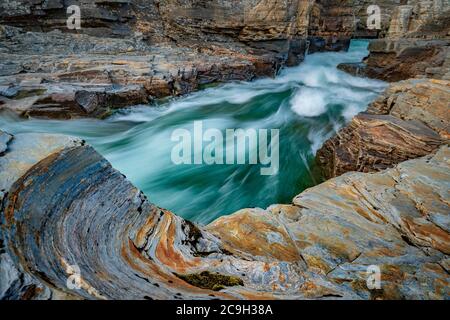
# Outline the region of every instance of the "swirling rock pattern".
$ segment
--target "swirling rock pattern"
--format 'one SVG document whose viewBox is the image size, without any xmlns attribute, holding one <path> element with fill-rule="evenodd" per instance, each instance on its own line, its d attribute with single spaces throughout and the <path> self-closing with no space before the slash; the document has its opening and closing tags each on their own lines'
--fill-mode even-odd
<svg viewBox="0 0 450 320">
<path fill-rule="evenodd" d="M 396 168 L 372 175 L 359 173 L 347 174 L 306 191 L 295 198 L 292 205 L 275 205 L 265 209 L 247 209 L 219 219 L 206 227 L 198 226 L 150 203 L 145 196 L 91 147 L 79 140 L 61 136 L 30 134 L 12 136 L 2 133 L 0 141 L 5 141 L 0 162 L 0 181 L 2 186 L 0 295 L 4 299 L 61 299 L 248 299 L 252 298 L 269 299 L 331 299 L 409 298 L 432 299 L 449 298 L 449 213 L 450 149 L 444 146 L 434 155 L 400 164 Z M 200 273 L 205 271 L 233 277 L 243 284 L 215 291 L 194 286 L 176 276 Z M 367 268 L 376 264 L 381 270 L 382 287 L 378 290 L 369 290 L 366 284 Z M 67 282 L 75 265 L 80 269 L 80 288 L 69 289 Z"/>
</svg>

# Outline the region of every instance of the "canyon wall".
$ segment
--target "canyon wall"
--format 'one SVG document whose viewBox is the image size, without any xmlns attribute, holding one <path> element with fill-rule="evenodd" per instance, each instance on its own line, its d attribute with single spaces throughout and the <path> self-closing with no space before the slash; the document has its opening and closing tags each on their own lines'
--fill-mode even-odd
<svg viewBox="0 0 450 320">
<path fill-rule="evenodd" d="M 450 119 L 448 114 L 450 97 L 450 5 L 449 1 L 422 1 L 410 0 L 395 8 L 385 38 L 373 40 L 369 46 L 370 53 L 363 63 L 343 64 L 337 67 L 353 74 L 375 78 L 393 82 L 383 95 L 370 105 L 367 111 L 357 116 L 335 136 L 327 141 L 317 154 L 318 163 L 322 166 L 325 176 L 329 178 L 338 176 L 350 171 L 373 172 L 383 170 L 403 161 L 435 152 L 440 146 L 448 144 L 450 135 Z"/>
<path fill-rule="evenodd" d="M 23 28 L 28 31 L 45 32 L 57 29 L 66 32 L 73 32 L 66 28 L 67 7 L 73 3 L 81 7 L 82 28 L 74 32 L 103 37 L 131 37 L 138 34 L 150 43 L 175 42 L 188 46 L 191 41 L 212 42 L 221 42 L 240 41 L 261 46 L 260 42 L 269 41 L 268 48 L 285 52 L 287 50 L 285 41 L 306 36 L 308 28 L 308 15 L 313 2 L 304 0 L 252 0 L 242 1 L 220 0 L 193 0 L 189 1 L 169 0 L 164 1 L 154 0 L 149 1 L 139 0 L 107 1 L 72 1 L 56 0 L 50 1 L 8 0 L 0 3 L 0 23 Z"/>
<path fill-rule="evenodd" d="M 369 47 L 370 55 L 363 64 L 343 64 L 340 68 L 351 73 L 389 81 L 398 81 L 416 77 L 426 77 L 438 79 L 450 79 L 450 2 L 438 0 L 429 1 L 421 0 L 409 0 L 396 7 L 393 12 L 387 33 L 385 38 L 372 41 Z"/>
<path fill-rule="evenodd" d="M 449 113 L 450 89 L 450 81 L 430 79 L 411 80 L 413 79 L 394 83 L 375 101 L 369 106 L 368 110 L 354 117 L 351 122 L 333 137 L 325 142 L 317 154 L 317 159 L 324 172 L 326 178 L 336 177 L 350 171 L 375 172 L 386 169 L 404 161 L 433 153 L 441 146 L 448 144 L 450 137 L 450 117 Z"/>
<path fill-rule="evenodd" d="M 320 149 L 317 158 L 330 180 L 299 195 L 289 204 L 243 210 L 200 227 L 154 205 L 120 173 L 83 141 L 68 137 L 39 134 L 10 134 L 0 131 L 0 299 L 256 299 L 278 298 L 301 299 L 448 299 L 450 239 L 449 148 L 448 1 L 381 1 L 382 29 L 376 32 L 365 30 L 368 1 L 337 1 L 117 0 L 113 1 L 5 0 L 0 3 L 0 109 L 26 116 L 61 118 L 106 116 L 115 108 L 150 102 L 157 98 L 185 94 L 207 84 L 275 75 L 280 67 L 301 62 L 310 39 L 310 52 L 345 49 L 350 37 L 381 37 L 370 45 L 371 54 L 364 64 L 340 66 L 348 71 L 392 81 L 418 76 L 432 78 L 393 83 L 384 94 Z M 66 6 L 81 3 L 83 23 L 80 31 L 66 30 Z M 367 285 L 368 267 L 379 266 L 383 287 L 370 289 Z M 68 286 L 67 280 L 78 273 L 78 289 Z"/>
<path fill-rule="evenodd" d="M 282 66 L 297 64 L 304 59 L 309 22 L 308 18 L 313 1 L 163 1 L 123 0 L 117 1 L 7 0 L 0 3 L 0 108 L 24 116 L 55 118 L 94 117 L 105 117 L 117 108 L 150 103 L 155 99 L 189 93 L 207 84 L 236 80 L 248 81 L 258 77 L 275 76 Z M 66 25 L 68 5 L 80 4 L 81 14 L 81 30 L 69 30 Z"/>
<path fill-rule="evenodd" d="M 328 181 L 297 196 L 292 204 L 272 206 L 266 209 L 246 209 L 219 219 L 207 226 L 198 226 L 154 205 L 102 157 L 82 141 L 64 136 L 37 134 L 19 134 L 14 136 L 0 132 L 0 180 L 2 211 L 0 223 L 0 299 L 449 299 L 449 270 L 450 236 L 448 225 L 449 203 L 449 148 L 443 145 L 436 154 L 405 162 L 392 169 L 376 174 L 353 173 Z M 372 287 L 367 284 L 371 266 L 377 266 L 381 273 L 381 287 Z"/>
</svg>

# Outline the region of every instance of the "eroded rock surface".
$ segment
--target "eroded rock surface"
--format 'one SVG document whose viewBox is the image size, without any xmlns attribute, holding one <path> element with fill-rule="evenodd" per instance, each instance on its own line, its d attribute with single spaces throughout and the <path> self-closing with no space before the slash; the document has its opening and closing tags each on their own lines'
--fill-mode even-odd
<svg viewBox="0 0 450 320">
<path fill-rule="evenodd" d="M 388 30 L 385 38 L 375 40 L 369 45 L 370 54 L 363 64 L 342 64 L 339 68 L 351 73 L 393 82 L 418 77 L 450 80 L 450 3 L 446 1 L 435 0 L 431 1 L 425 0 L 408 0 L 406 4 L 398 5 L 393 8 Z"/>
<path fill-rule="evenodd" d="M 205 227 L 197 226 L 153 204 L 94 150 L 79 140 L 53 135 L 23 134 L 12 137 L 7 135 L 6 152 L 0 157 L 1 183 L 5 196 L 2 202 L 1 225 L 2 231 L 1 298 L 174 299 L 190 298 L 203 299 L 263 298 L 368 299 L 373 298 L 440 299 L 449 298 L 448 255 L 450 251 L 449 214 L 450 149 L 443 145 L 435 155 L 402 163 L 395 168 L 376 174 L 353 173 L 334 179 L 304 192 L 295 198 L 292 205 L 275 205 L 265 209 L 246 209 L 227 217 L 223 217 Z M 381 269 L 382 289 L 369 290 L 367 286 L 367 267 L 377 265 Z M 81 273 L 80 289 L 68 289 L 66 280 L 73 274 L 76 265 Z M 40 289 L 28 294 L 20 294 L 29 284 Z M 208 286 L 198 282 L 208 275 L 215 275 L 208 277 Z M 3 279 L 16 279 L 25 276 L 26 282 Z M 209 283 L 214 279 L 221 279 L 220 284 Z M 51 140 L 51 147 L 44 147 Z"/>
<path fill-rule="evenodd" d="M 306 52 L 347 50 L 352 37 L 388 37 L 371 44 L 371 54 L 365 65 L 343 65 L 343 70 L 389 80 L 405 79 L 413 75 L 424 74 L 439 78 L 448 78 L 448 7 L 445 2 L 412 0 L 397 10 L 398 1 L 384 0 L 377 3 L 381 11 L 382 24 L 380 31 L 367 28 L 368 8 L 372 3 L 367 0 L 350 1 L 346 0 L 324 1 L 297 0 L 281 1 L 266 0 L 162 1 L 129 0 L 125 1 L 81 1 L 77 3 L 81 10 L 81 30 L 69 30 L 66 25 L 68 2 L 63 1 L 4 0 L 0 5 L 0 108 L 10 110 L 24 116 L 57 118 L 92 117 L 105 117 L 117 108 L 149 103 L 158 98 L 185 94 L 201 88 L 205 84 L 234 80 L 251 80 L 257 77 L 274 76 L 281 67 L 295 65 L 302 61 Z"/>
<path fill-rule="evenodd" d="M 273 76 L 284 62 L 282 58 L 270 52 L 254 52 L 249 47 L 237 43 L 224 47 L 223 44 L 194 45 L 182 47 L 168 44 L 150 45 L 140 39 L 132 38 L 128 40 L 101 38 L 84 35 L 74 35 L 55 31 L 48 33 L 27 33 L 19 29 L 0 26 L 0 42 L 5 50 L 0 56 L 0 109 L 8 109 L 25 116 L 43 116 L 52 118 L 93 117 L 101 117 L 107 115 L 112 109 L 148 103 L 154 99 L 185 94 L 197 90 L 201 85 L 234 80 L 251 80 L 256 77 Z"/>
<path fill-rule="evenodd" d="M 113 109 L 149 103 L 158 98 L 185 94 L 196 90 L 206 84 L 235 80 L 251 80 L 257 77 L 274 76 L 283 65 L 297 65 L 305 55 L 308 28 L 307 17 L 313 4 L 304 0 L 276 1 L 257 0 L 247 1 L 216 0 L 212 1 L 82 1 L 78 2 L 81 12 L 81 30 L 69 30 L 66 25 L 68 2 L 60 0 L 51 1 L 7 0 L 0 3 L 0 108 L 7 109 L 25 116 L 59 118 L 88 117 L 102 117 L 108 115 Z"/>
<path fill-rule="evenodd" d="M 335 177 L 350 171 L 372 172 L 385 169 L 403 161 L 423 156 L 435 152 L 442 144 L 448 144 L 450 136 L 450 117 L 449 113 L 450 89 L 450 82 L 443 80 L 423 79 L 421 80 L 411 80 L 394 83 L 375 101 L 370 105 L 367 111 L 356 116 L 350 123 L 332 138 L 325 142 L 322 148 L 318 151 L 317 158 L 327 178 Z"/>
</svg>

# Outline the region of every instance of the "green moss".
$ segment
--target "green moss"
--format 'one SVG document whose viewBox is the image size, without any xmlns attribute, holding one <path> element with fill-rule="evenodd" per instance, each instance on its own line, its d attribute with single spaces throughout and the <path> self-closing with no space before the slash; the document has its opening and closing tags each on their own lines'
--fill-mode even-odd
<svg viewBox="0 0 450 320">
<path fill-rule="evenodd" d="M 212 273 L 208 271 L 204 271 L 196 274 L 187 274 L 185 275 L 175 274 L 176 276 L 190 284 L 197 287 L 217 291 L 224 289 L 225 287 L 238 286 L 238 285 L 242 286 L 244 285 L 243 280 L 237 277 L 224 275 L 217 273 Z"/>
</svg>

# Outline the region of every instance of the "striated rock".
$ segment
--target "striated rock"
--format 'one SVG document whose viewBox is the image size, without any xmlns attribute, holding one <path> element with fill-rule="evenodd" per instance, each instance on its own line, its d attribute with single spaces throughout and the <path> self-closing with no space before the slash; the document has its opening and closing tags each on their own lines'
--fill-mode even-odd
<svg viewBox="0 0 450 320">
<path fill-rule="evenodd" d="M 181 46 L 192 45 L 192 43 L 206 43 L 219 42 L 229 44 L 236 42 L 245 43 L 258 49 L 275 52 L 281 56 L 288 55 L 290 63 L 298 63 L 305 53 L 297 48 L 304 47 L 308 26 L 305 22 L 312 2 L 304 0 L 274 1 L 261 0 L 241 1 L 220 0 L 208 1 L 182 1 L 130 0 L 128 1 L 80 1 L 79 5 L 82 19 L 81 29 L 75 31 L 96 37 L 119 38 L 140 38 L 149 44 L 174 42 Z M 59 0 L 57 5 L 49 7 L 31 0 L 20 0 L 20 5 L 15 1 L 6 0 L 0 6 L 0 24 L 24 28 L 28 31 L 40 32 L 59 31 L 73 33 L 66 26 L 67 15 L 66 11 L 68 4 Z M 21 11 L 14 7 L 21 6 Z"/>
<path fill-rule="evenodd" d="M 78 4 L 81 10 L 81 30 L 69 30 L 66 25 L 68 3 L 63 1 L 4 0 L 0 5 L 0 107 L 26 116 L 69 119 L 76 117 L 105 117 L 115 108 L 151 103 L 154 99 L 190 93 L 205 84 L 237 80 L 251 80 L 257 77 L 274 76 L 283 65 L 297 65 L 305 56 L 310 1 L 299 0 L 281 1 L 231 1 L 225 0 L 203 1 L 149 1 L 145 0 L 109 1 L 82 1 Z"/>
<path fill-rule="evenodd" d="M 124 36 L 131 36 L 135 32 L 139 32 L 153 42 L 159 42 L 163 39 L 172 39 L 178 41 L 184 41 L 188 38 L 206 41 L 227 41 L 231 38 L 254 41 L 265 40 L 286 40 L 288 36 L 303 35 L 308 30 L 303 20 L 311 1 L 299 0 L 280 1 L 276 0 L 250 0 L 232 1 L 228 0 L 190 1 L 171 0 L 161 1 L 154 0 L 100 1 L 84 1 L 79 2 L 82 19 L 82 28 L 79 32 L 96 36 L 102 35 L 119 37 Z M 0 6 L 0 23 L 25 28 L 29 31 L 42 31 L 46 32 L 57 29 L 64 30 L 67 18 L 66 9 L 68 5 L 63 1 L 57 0 L 53 6 L 45 6 L 45 4 L 30 0 L 4 0 Z"/>
<path fill-rule="evenodd" d="M 0 201 L 2 208 L 10 189 L 17 178 L 24 174 L 35 164 L 52 152 L 58 152 L 67 147 L 81 145 L 81 141 L 67 137 L 57 137 L 49 135 L 40 135 L 38 139 L 34 139 L 35 135 L 29 134 L 23 137 L 19 135 L 13 138 L 11 135 L 0 131 L 0 139 L 2 142 L 0 162 Z M 1 225 L 0 242 L 0 298 L 4 300 L 30 299 L 71 298 L 76 298 L 69 294 L 62 294 L 56 289 L 51 289 L 40 280 L 33 277 L 29 272 L 25 271 L 22 264 L 15 260 L 16 256 L 10 252 L 7 246 L 8 236 L 5 231 L 3 224 L 5 217 L 2 210 L 2 214 L 0 218 Z"/>
<path fill-rule="evenodd" d="M 354 1 L 266 0 L 163 1 L 149 0 L 80 1 L 81 17 L 81 30 L 69 30 L 66 25 L 68 2 L 62 1 L 4 0 L 0 5 L 0 108 L 12 111 L 26 117 L 43 117 L 67 119 L 77 117 L 105 117 L 117 108 L 150 103 L 156 98 L 186 94 L 208 83 L 238 80 L 251 80 L 257 77 L 274 76 L 281 67 L 297 65 L 307 52 L 347 50 L 351 37 L 375 37 L 379 33 L 366 29 L 367 7 L 372 3 L 367 0 Z M 382 33 L 387 33 L 392 9 L 399 3 L 385 0 L 379 3 L 382 10 Z M 435 63 L 426 63 L 423 68 L 428 74 L 441 75 L 442 54 L 439 50 Z M 410 73 L 408 62 L 397 68 L 398 78 Z M 421 54 L 429 57 L 429 50 Z M 428 23 L 423 14 L 420 19 Z M 379 64 L 378 59 L 371 64 Z"/>
<path fill-rule="evenodd" d="M 1 216 L 2 258 L 0 273 L 2 298 L 173 299 L 275 299 L 279 298 L 304 299 L 449 299 L 448 255 L 450 251 L 449 220 L 450 149 L 444 145 L 435 155 L 402 163 L 395 168 L 376 174 L 351 173 L 310 189 L 296 197 L 292 205 L 275 205 L 265 209 L 246 209 L 227 217 L 222 217 L 206 227 L 197 226 L 153 204 L 94 150 L 79 140 L 53 135 L 21 134 L 7 139 L 8 150 L 0 159 L 0 183 L 7 193 L 3 201 Z M 14 273 L 27 275 L 27 281 L 47 294 L 17 295 L 24 290 L 24 282 L 11 285 Z M 368 266 L 379 266 L 381 273 L 381 288 L 372 290 L 367 288 Z M 80 272 L 79 289 L 67 287 L 67 281 L 77 267 Z"/>
<path fill-rule="evenodd" d="M 388 31 L 387 37 L 392 39 L 405 38 L 429 38 L 427 39 L 445 38 L 449 36 L 450 9 L 450 5 L 447 1 L 433 0 L 408 0 L 407 4 L 403 4 L 395 8 Z"/>
<path fill-rule="evenodd" d="M 363 64 L 359 64 L 345 63 L 338 66 L 339 69 L 350 73 L 356 75 L 379 79 L 392 82 L 413 78 L 430 78 L 450 80 L 450 40 L 425 40 L 405 39 L 397 40 L 379 39 L 371 42 L 369 46 L 370 54 Z"/>
<path fill-rule="evenodd" d="M 12 135 L 0 131 L 0 299 L 449 299 L 450 209 L 450 165 L 448 101 L 450 97 L 448 24 L 449 12 L 447 2 L 412 0 L 398 7 L 398 1 L 382 1 L 382 31 L 367 31 L 365 23 L 369 1 L 248 0 L 178 1 L 134 0 L 82 1 L 82 29 L 74 33 L 66 28 L 66 1 L 4 0 L 0 5 L 0 109 L 15 112 L 23 116 L 59 118 L 104 117 L 116 108 L 148 103 L 158 98 L 186 94 L 206 84 L 275 75 L 280 67 L 301 62 L 309 44 L 309 52 L 347 49 L 350 37 L 385 37 L 370 44 L 370 55 L 363 64 L 340 66 L 347 71 L 391 81 L 414 77 L 431 77 L 435 80 L 412 80 L 392 84 L 384 94 L 319 150 L 318 159 L 328 177 L 340 176 L 299 194 L 291 204 L 242 210 L 201 227 L 155 205 L 91 147 L 80 140 L 57 135 L 27 134 Z M 381 271 L 381 288 L 368 288 L 369 266 Z M 377 172 L 370 174 L 347 171 Z"/>
<path fill-rule="evenodd" d="M 393 84 L 375 101 L 370 105 L 366 113 L 362 113 L 356 116 L 347 127 L 339 131 L 337 135 L 327 141 L 317 153 L 317 159 L 323 170 L 326 177 L 335 177 L 350 171 L 372 172 L 385 169 L 403 161 L 423 156 L 434 152 L 443 144 L 447 144 L 450 136 L 450 117 L 448 113 L 450 97 L 450 82 L 442 80 L 410 80 Z"/>
</svg>

